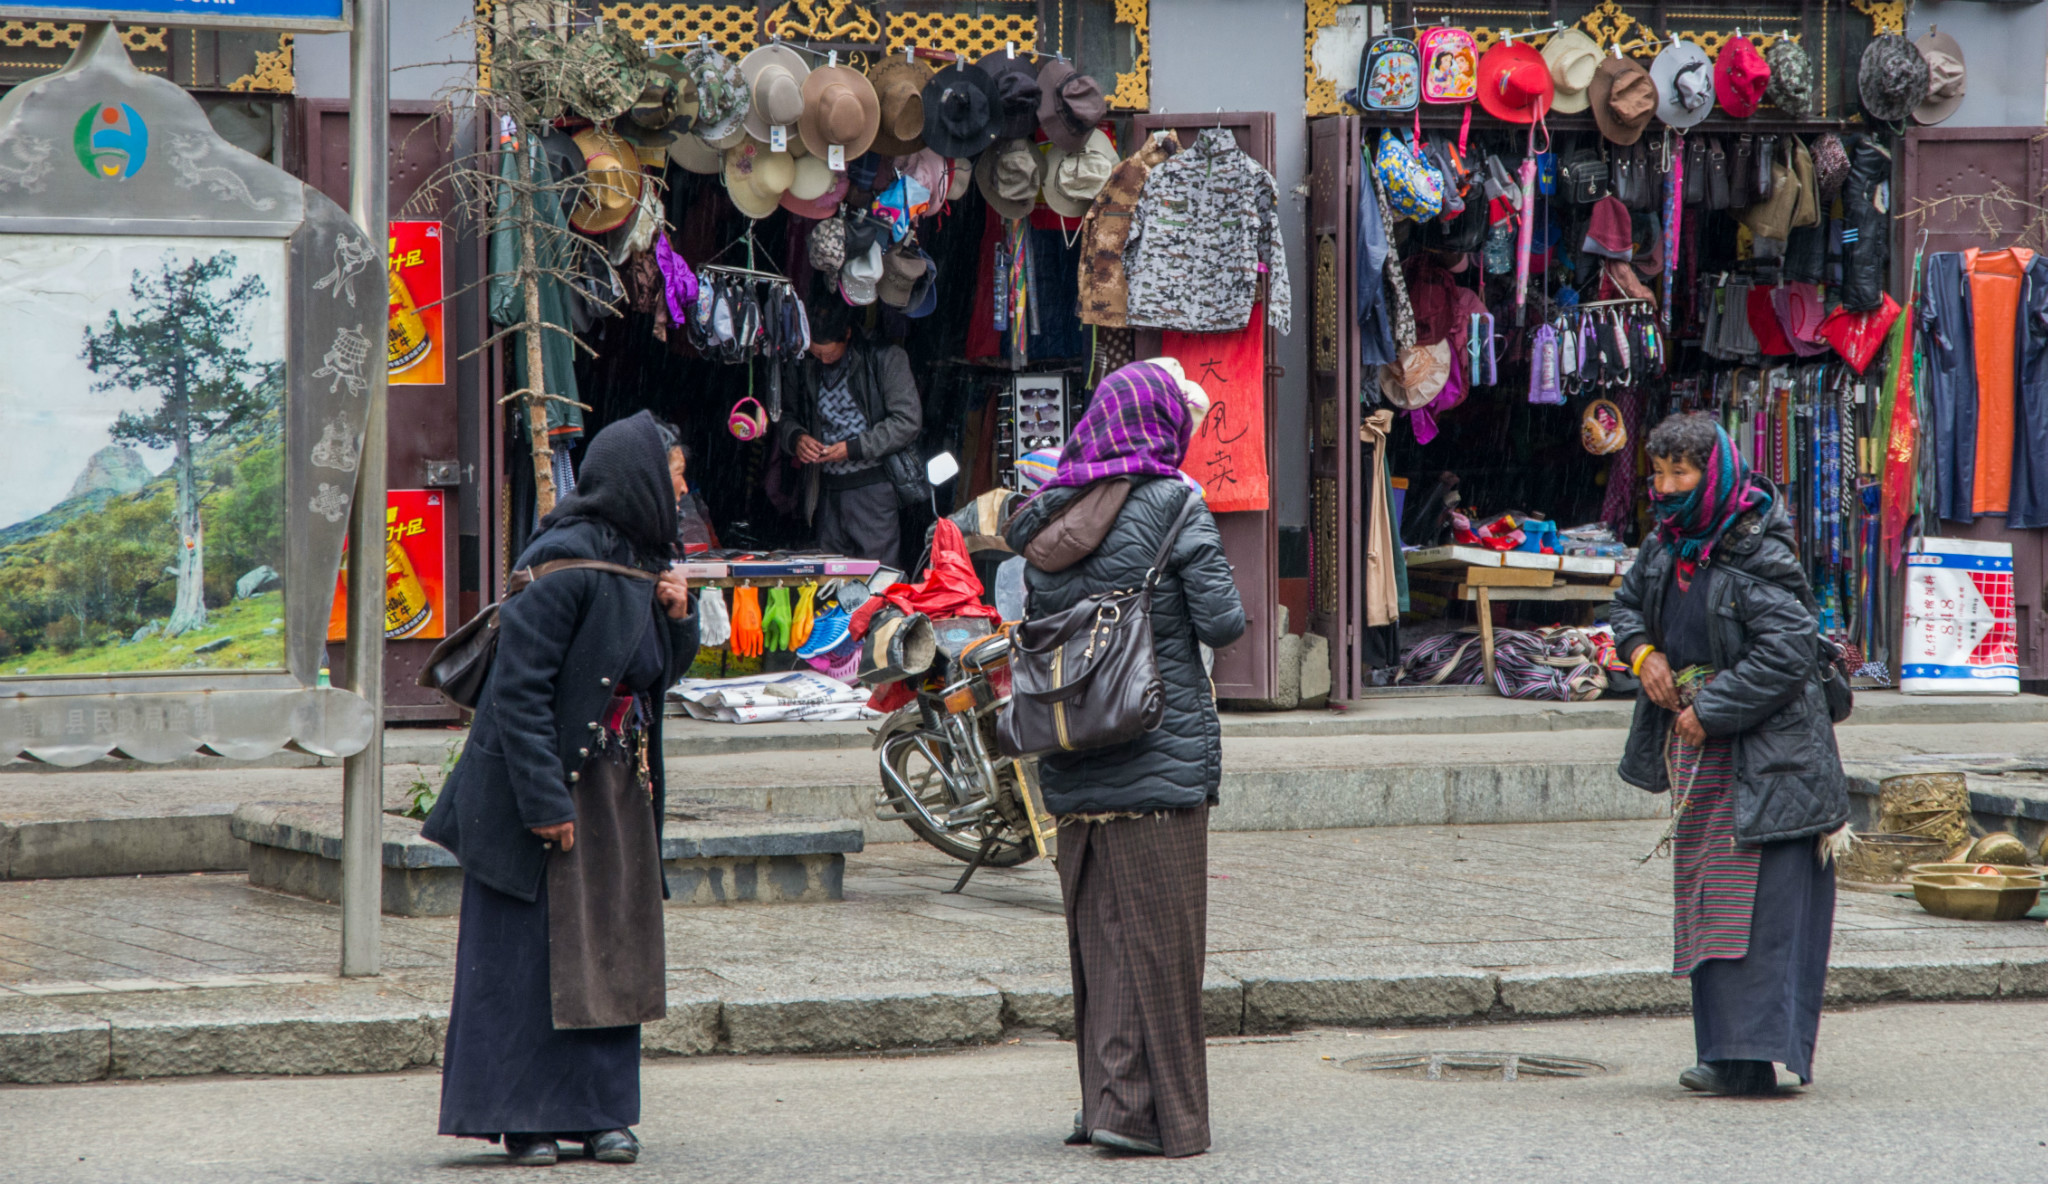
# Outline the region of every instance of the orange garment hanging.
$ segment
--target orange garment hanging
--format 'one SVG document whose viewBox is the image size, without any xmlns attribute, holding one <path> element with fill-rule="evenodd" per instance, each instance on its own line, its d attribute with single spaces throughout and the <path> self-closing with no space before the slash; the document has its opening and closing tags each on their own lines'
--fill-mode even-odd
<svg viewBox="0 0 2048 1184">
<path fill-rule="evenodd" d="M 2034 252 L 2019 247 L 1989 252 L 1974 248 L 1964 251 L 1964 268 L 1968 277 L 1977 391 L 1977 426 L 1972 507 L 1976 514 L 2004 514 L 2008 509 L 2011 487 L 2016 399 L 2016 328 L 2025 270 Z"/>
</svg>

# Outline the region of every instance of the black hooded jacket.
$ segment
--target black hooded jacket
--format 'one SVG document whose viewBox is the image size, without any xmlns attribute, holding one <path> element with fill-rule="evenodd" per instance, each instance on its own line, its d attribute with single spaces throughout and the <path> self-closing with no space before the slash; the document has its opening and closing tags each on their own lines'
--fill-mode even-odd
<svg viewBox="0 0 2048 1184">
<path fill-rule="evenodd" d="M 531 902 L 537 895 L 548 851 L 530 828 L 575 820 L 571 783 L 588 757 L 598 722 L 646 629 L 653 628 L 666 662 L 662 686 L 670 685 L 689 667 L 698 647 L 698 619 L 672 620 L 655 606 L 654 583 L 587 569 L 550 574 L 502 603 L 499 646 L 464 751 L 421 832 L 453 852 L 468 874 L 498 890 Z M 522 568 L 561 558 L 597 559 L 655 571 L 667 566 L 676 533 L 676 511 L 665 446 L 651 415 L 644 412 L 604 428 L 587 445 L 578 490 L 550 512 L 515 566 Z M 664 816 L 665 782 L 661 760 L 651 761 L 657 836 Z M 661 752 L 660 702 L 654 705 L 650 752 Z"/>
<path fill-rule="evenodd" d="M 1221 768 L 1220 722 L 1196 641 L 1220 648 L 1237 640 L 1246 628 L 1245 615 L 1214 517 L 1204 506 L 1191 517 L 1169 555 L 1151 601 L 1156 668 L 1164 686 L 1165 711 L 1160 727 L 1122 746 L 1042 757 L 1039 774 L 1046 806 L 1055 815 L 1194 807 L 1215 802 Z M 1177 480 L 1139 477 L 1113 524 L 1087 557 L 1057 573 L 1026 566 L 1029 615 L 1059 613 L 1091 595 L 1140 586 L 1185 497 L 1198 496 Z M 1018 553 L 1084 491 L 1061 487 L 1038 494 L 1015 514 L 1005 534 Z"/>
<path fill-rule="evenodd" d="M 1782 495 L 1766 481 L 1775 498 L 1769 509 L 1739 516 L 1701 564 L 1696 579 L 1708 579 L 1709 639 L 1715 676 L 1692 704 L 1706 735 L 1731 739 L 1734 751 L 1735 838 L 1751 845 L 1829 832 L 1849 820 L 1849 797 L 1822 684 L 1817 632 L 1808 580 L 1798 561 Z M 1610 610 L 1619 653 L 1630 656 L 1642 643 L 1661 644 L 1660 616 L 1676 563 L 1670 551 L 1652 540 L 1625 578 Z M 1670 789 L 1664 753 L 1673 713 L 1640 694 L 1618 773 L 1625 781 L 1654 793 Z"/>
</svg>

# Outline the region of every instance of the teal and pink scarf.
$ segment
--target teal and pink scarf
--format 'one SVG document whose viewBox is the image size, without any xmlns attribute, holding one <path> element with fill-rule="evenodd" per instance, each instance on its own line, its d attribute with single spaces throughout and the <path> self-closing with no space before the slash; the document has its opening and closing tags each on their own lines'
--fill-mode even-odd
<svg viewBox="0 0 2048 1184">
<path fill-rule="evenodd" d="M 1703 478 L 1693 490 L 1672 497 L 1661 496 L 1652 487 L 1650 495 L 1659 538 L 1676 559 L 1680 587 L 1687 587 L 1698 563 L 1707 558 L 1725 530 L 1744 512 L 1769 508 L 1773 495 L 1756 479 L 1724 430 L 1717 426 L 1716 442 L 1704 466 Z"/>
</svg>

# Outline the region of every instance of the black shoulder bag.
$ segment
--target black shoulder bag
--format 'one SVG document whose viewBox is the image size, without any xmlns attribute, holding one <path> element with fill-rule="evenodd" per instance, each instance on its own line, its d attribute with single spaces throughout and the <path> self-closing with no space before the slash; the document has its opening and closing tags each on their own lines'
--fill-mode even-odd
<svg viewBox="0 0 2048 1184">
<path fill-rule="evenodd" d="M 1082 751 L 1124 744 L 1160 726 L 1164 711 L 1164 689 L 1156 667 L 1150 598 L 1178 537 L 1200 504 L 1200 495 L 1189 490 L 1175 520 L 1167 530 L 1141 586 L 1089 596 L 1064 611 L 1022 621 L 1013 628 L 1012 695 L 997 719 L 998 746 L 1006 756 L 1021 757 L 1042 753 Z"/>
<path fill-rule="evenodd" d="M 475 617 L 434 646 L 417 678 L 417 685 L 438 691 L 458 707 L 475 710 L 499 643 L 498 618 L 502 602 L 495 602 L 482 609 Z M 583 559 L 558 559 L 513 571 L 508 581 L 507 600 L 526 589 L 532 582 L 559 571 L 578 569 L 596 570 L 652 582 L 660 579 L 657 573 L 603 561 Z"/>
</svg>

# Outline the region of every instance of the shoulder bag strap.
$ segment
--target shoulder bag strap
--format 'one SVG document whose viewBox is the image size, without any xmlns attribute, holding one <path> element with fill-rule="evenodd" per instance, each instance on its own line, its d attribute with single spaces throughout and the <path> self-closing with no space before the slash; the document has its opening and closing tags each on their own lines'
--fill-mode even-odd
<svg viewBox="0 0 2048 1184">
<path fill-rule="evenodd" d="M 1201 503 L 1201 496 L 1191 488 L 1186 490 L 1182 506 L 1176 518 L 1167 530 L 1146 576 L 1145 585 L 1147 590 L 1155 586 L 1177 540 Z"/>
<path fill-rule="evenodd" d="M 515 570 L 508 580 L 507 597 L 519 593 L 536 580 L 559 571 L 578 569 L 594 570 L 650 582 L 658 581 L 659 577 L 656 573 L 599 560 L 567 558 L 554 560 Z"/>
</svg>

